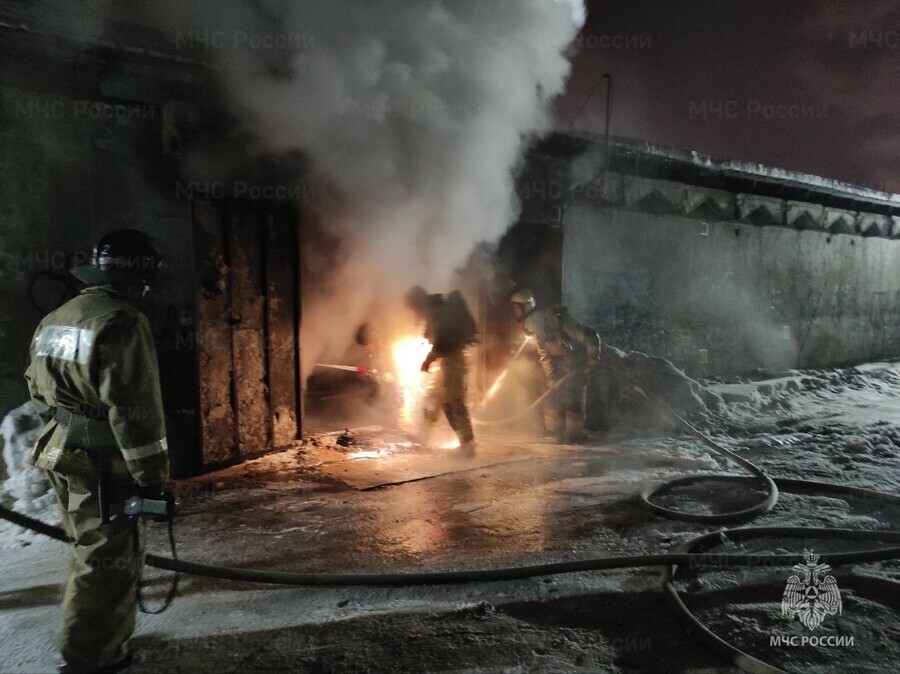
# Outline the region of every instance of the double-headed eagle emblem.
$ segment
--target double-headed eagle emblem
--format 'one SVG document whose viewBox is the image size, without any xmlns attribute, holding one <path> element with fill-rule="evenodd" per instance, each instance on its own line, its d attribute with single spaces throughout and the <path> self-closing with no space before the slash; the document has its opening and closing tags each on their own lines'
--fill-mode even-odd
<svg viewBox="0 0 900 674">
<path fill-rule="evenodd" d="M 782 601 L 782 614 L 787 617 L 796 618 L 810 630 L 816 629 L 827 615 L 842 614 L 842 602 L 835 578 L 831 575 L 821 576 L 831 570 L 830 565 L 817 563 L 820 556 L 806 549 L 805 554 L 805 563 L 794 565 L 793 569 L 799 573 L 788 578 Z"/>
</svg>

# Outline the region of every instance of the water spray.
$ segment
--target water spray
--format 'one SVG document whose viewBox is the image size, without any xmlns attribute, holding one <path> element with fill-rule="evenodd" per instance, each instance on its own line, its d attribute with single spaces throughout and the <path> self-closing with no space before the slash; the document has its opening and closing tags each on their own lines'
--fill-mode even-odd
<svg viewBox="0 0 900 674">
<path fill-rule="evenodd" d="M 558 380 L 551 386 L 539 397 L 533 401 L 526 407 L 509 417 L 497 420 L 486 420 L 472 417 L 472 423 L 478 426 L 503 426 L 523 418 L 538 406 L 556 390 L 577 373 L 573 370 Z"/>
<path fill-rule="evenodd" d="M 356 366 L 333 364 L 315 363 L 315 367 L 345 371 L 361 374 L 368 374 L 366 373 L 377 374 L 376 370 L 371 369 L 367 366 L 363 364 Z"/>
<path fill-rule="evenodd" d="M 478 407 L 481 408 L 493 399 L 506 377 L 511 366 L 521 354 L 525 347 L 532 339 L 532 335 L 526 335 L 524 340 L 498 377 L 496 379 L 478 404 Z"/>
</svg>

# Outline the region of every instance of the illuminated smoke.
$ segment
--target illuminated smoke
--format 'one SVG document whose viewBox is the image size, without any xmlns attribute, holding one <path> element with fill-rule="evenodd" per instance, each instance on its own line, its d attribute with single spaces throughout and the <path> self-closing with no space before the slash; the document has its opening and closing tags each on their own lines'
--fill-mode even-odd
<svg viewBox="0 0 900 674">
<path fill-rule="evenodd" d="M 389 0 L 249 3 L 233 0 L 214 3 L 162 3 L 153 4 L 155 17 L 165 16 L 172 30 L 204 30 L 220 39 L 225 48 L 209 47 L 202 55 L 215 66 L 229 105 L 255 139 L 259 150 L 273 154 L 300 152 L 311 159 L 314 175 L 332 188 L 339 198 L 318 212 L 324 230 L 337 237 L 333 265 L 315 281 L 320 287 L 305 289 L 303 324 L 304 364 L 341 357 L 361 321 L 371 319 L 388 335 L 396 324 L 412 320 L 399 302 L 402 289 L 415 282 L 435 291 L 448 291 L 455 270 L 478 241 L 497 239 L 516 215 L 513 179 L 525 143 L 550 127 L 548 102 L 563 90 L 570 66 L 564 53 L 585 18 L 581 0 Z"/>
<path fill-rule="evenodd" d="M 549 102 L 563 91 L 570 66 L 565 54 L 584 20 L 583 0 L 179 0 L 100 2 L 74 9 L 58 0 L 43 0 L 43 15 L 63 15 L 70 30 L 97 36 L 103 21 L 144 23 L 162 31 L 179 50 L 191 49 L 219 85 L 224 103 L 242 125 L 235 137 L 248 139 L 252 154 L 307 157 L 318 195 L 312 207 L 318 235 L 305 248 L 302 343 L 304 371 L 316 362 L 338 362 L 347 353 L 359 324 L 370 319 L 387 341 L 410 329 L 411 317 L 400 301 L 402 291 L 414 282 L 441 293 L 450 290 L 454 271 L 478 242 L 498 239 L 518 211 L 513 181 L 526 144 L 551 127 Z M 209 151 L 204 161 L 193 155 L 184 165 L 186 173 L 212 174 L 224 164 Z"/>
</svg>

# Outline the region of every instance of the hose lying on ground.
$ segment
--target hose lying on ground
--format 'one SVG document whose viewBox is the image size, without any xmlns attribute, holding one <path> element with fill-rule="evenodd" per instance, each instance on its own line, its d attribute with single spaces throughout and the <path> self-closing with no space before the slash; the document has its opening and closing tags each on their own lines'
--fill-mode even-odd
<svg viewBox="0 0 900 674">
<path fill-rule="evenodd" d="M 666 518 L 709 523 L 720 523 L 744 520 L 767 513 L 772 510 L 777 502 L 779 495 L 777 484 L 758 467 L 754 464 L 717 443 L 692 425 L 661 400 L 645 392 L 635 379 L 620 369 L 613 368 L 618 374 L 627 378 L 634 384 L 636 390 L 649 401 L 658 406 L 671 416 L 694 437 L 698 439 L 714 452 L 750 472 L 753 477 L 711 474 L 689 476 L 669 481 L 659 486 L 646 489 L 641 494 L 642 503 L 654 513 Z M 663 507 L 652 502 L 652 498 L 673 488 L 710 480 L 742 482 L 752 481 L 760 484 L 765 492 L 764 498 L 754 505 L 743 510 L 712 514 L 689 513 Z"/>
<path fill-rule="evenodd" d="M 628 380 L 641 395 L 672 417 L 692 436 L 699 440 L 718 455 L 746 470 L 750 475 L 700 474 L 677 479 L 644 489 L 640 496 L 643 505 L 654 514 L 671 519 L 716 524 L 748 520 L 771 511 L 777 503 L 780 489 L 811 489 L 879 500 L 893 504 L 900 504 L 900 496 L 854 487 L 814 481 L 783 478 L 772 479 L 759 467 L 716 442 L 696 428 L 660 399 L 646 392 L 640 382 L 623 370 L 603 362 L 601 366 Z M 764 493 L 761 499 L 752 506 L 739 510 L 720 513 L 693 513 L 672 509 L 655 503 L 653 499 L 673 489 L 708 481 L 758 484 Z M 712 648 L 729 658 L 744 671 L 767 674 L 782 671 L 749 655 L 715 635 L 692 613 L 680 596 L 673 583 L 679 562 L 665 567 L 662 578 L 664 591 L 687 622 Z M 813 529 L 802 527 L 751 527 L 742 529 L 728 529 L 692 539 L 678 549 L 687 555 L 704 543 L 733 533 L 741 539 L 773 535 L 860 539 L 872 538 L 875 532 L 844 529 Z M 503 425 L 516 421 L 533 409 L 575 372 L 571 372 L 549 389 L 539 398 L 519 413 L 509 418 L 490 422 L 474 420 L 479 425 Z M 752 565 L 757 563 L 748 556 L 716 555 L 723 565 Z M 850 562 L 840 555 L 829 555 L 831 564 L 862 562 L 862 558 L 852 558 Z M 770 566 L 782 566 L 780 558 L 771 555 L 763 562 Z M 880 532 L 886 537 L 880 540 L 898 541 L 896 532 Z M 697 557 L 688 557 L 689 568 L 698 565 Z M 632 565 L 642 565 L 642 560 Z"/>
<path fill-rule="evenodd" d="M 873 540 L 900 544 L 900 532 L 796 527 L 747 527 L 719 530 L 693 539 L 681 546 L 677 552 L 555 562 L 537 565 L 477 570 L 363 574 L 315 574 L 232 568 L 189 562 L 148 554 L 145 559 L 148 565 L 162 569 L 227 580 L 287 585 L 320 586 L 403 586 L 499 581 L 577 572 L 653 566 L 663 566 L 663 591 L 704 642 L 745 671 L 766 674 L 783 671 L 744 652 L 715 635 L 687 607 L 674 585 L 674 579 L 680 564 L 690 569 L 707 566 L 758 566 L 775 567 L 792 566 L 803 561 L 803 555 L 717 554 L 691 552 L 704 544 L 731 536 L 738 540 L 768 536 Z M 616 368 L 611 368 L 630 380 L 641 394 L 671 415 L 690 433 L 718 454 L 748 470 L 752 476 L 721 476 L 711 474 L 678 479 L 641 493 L 642 501 L 652 512 L 665 517 L 711 523 L 739 520 L 769 512 L 778 501 L 779 489 L 817 489 L 877 500 L 895 505 L 900 504 L 900 496 L 859 488 L 805 480 L 770 478 L 758 467 L 715 442 L 690 424 L 664 403 L 644 391 L 636 380 Z M 765 497 L 753 507 L 738 511 L 708 515 L 681 512 L 651 503 L 652 498 L 673 487 L 713 479 L 760 483 L 766 491 Z M 900 545 L 895 546 L 829 554 L 828 561 L 833 566 L 900 559 Z M 62 530 L 0 506 L 0 517 L 61 541 L 68 539 Z M 564 377 L 522 413 L 527 412 L 563 383 Z M 512 418 L 494 422 L 481 422 L 500 425 L 510 422 Z"/>
<path fill-rule="evenodd" d="M 692 538 L 676 548 L 681 552 L 689 554 L 706 543 L 720 543 L 723 535 L 732 540 L 744 540 L 763 537 L 834 538 L 845 540 L 876 539 L 896 541 L 900 532 L 798 527 L 746 527 L 713 532 Z M 783 670 L 758 659 L 724 640 L 709 629 L 687 606 L 674 584 L 677 566 L 667 566 L 662 573 L 662 589 L 686 622 L 710 648 L 730 660 L 743 671 L 755 674 L 787 674 Z M 856 553 L 830 553 L 827 560 L 835 566 L 847 562 L 841 561 Z M 785 482 L 798 483 L 803 482 L 804 486 L 822 484 L 797 480 L 786 480 Z M 780 566 L 778 560 L 764 566 Z M 889 495 L 863 490 L 870 494 Z M 831 489 L 839 485 L 828 485 Z M 888 500 L 895 503 L 900 499 Z M 778 555 L 771 558 L 776 560 Z"/>
<path fill-rule="evenodd" d="M 779 497 L 779 489 L 810 489 L 872 499 L 900 506 L 900 496 L 861 488 L 815 481 L 784 478 L 771 478 L 759 467 L 717 443 L 692 425 L 660 399 L 646 392 L 638 381 L 623 370 L 607 365 L 609 369 L 630 381 L 641 395 L 667 413 L 692 435 L 717 454 L 747 470 L 751 476 L 704 474 L 675 479 L 645 490 L 640 494 L 643 505 L 652 512 L 666 518 L 716 524 L 745 520 L 770 512 L 775 506 Z M 667 508 L 653 502 L 653 498 L 675 488 L 707 481 L 724 481 L 759 484 L 764 490 L 764 497 L 755 504 L 742 510 L 711 514 L 691 513 Z M 877 532 L 865 530 L 794 527 L 748 527 L 714 532 L 693 538 L 677 548 L 679 552 L 690 554 L 707 542 L 721 542 L 721 536 L 740 540 L 771 536 L 824 538 L 897 540 L 897 532 Z M 756 674 L 776 674 L 784 671 L 748 654 L 714 634 L 686 605 L 674 584 L 674 579 L 678 569 L 678 564 L 665 567 L 662 576 L 663 591 L 693 630 L 714 650 L 727 657 L 742 670 Z M 829 555 L 829 561 L 842 558 L 842 553 Z M 774 561 L 766 564 L 772 566 L 780 565 Z M 834 561 L 835 566 L 845 562 Z"/>
<path fill-rule="evenodd" d="M 684 564 L 691 567 L 708 566 L 791 566 L 803 561 L 804 555 L 728 554 L 691 553 L 678 552 L 576 560 L 524 566 L 474 570 L 360 574 L 329 574 L 284 572 L 226 567 L 198 563 L 147 554 L 145 563 L 156 568 L 227 580 L 287 585 L 314 586 L 409 586 L 501 581 L 588 571 Z M 890 560 L 900 557 L 900 545 L 892 547 L 868 549 L 829 555 L 829 564 L 836 565 Z M 37 530 L 61 541 L 68 540 L 62 529 L 48 525 L 0 506 L 0 516 L 22 526 Z M 865 538 L 900 543 L 900 531 L 872 531 L 838 530 L 866 534 Z M 834 531 L 797 528 L 797 532 Z M 716 536 L 733 530 L 715 531 Z M 784 527 L 778 531 L 783 535 Z"/>
</svg>

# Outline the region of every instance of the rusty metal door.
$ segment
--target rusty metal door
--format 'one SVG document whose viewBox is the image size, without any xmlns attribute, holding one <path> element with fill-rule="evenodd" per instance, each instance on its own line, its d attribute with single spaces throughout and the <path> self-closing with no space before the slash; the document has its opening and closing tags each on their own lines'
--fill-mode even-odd
<svg viewBox="0 0 900 674">
<path fill-rule="evenodd" d="M 193 204 L 196 305 L 196 335 L 203 466 L 232 463 L 246 456 L 291 442 L 299 434 L 299 325 L 297 243 L 294 216 L 288 207 L 226 200 L 217 201 L 195 200 Z"/>
</svg>

